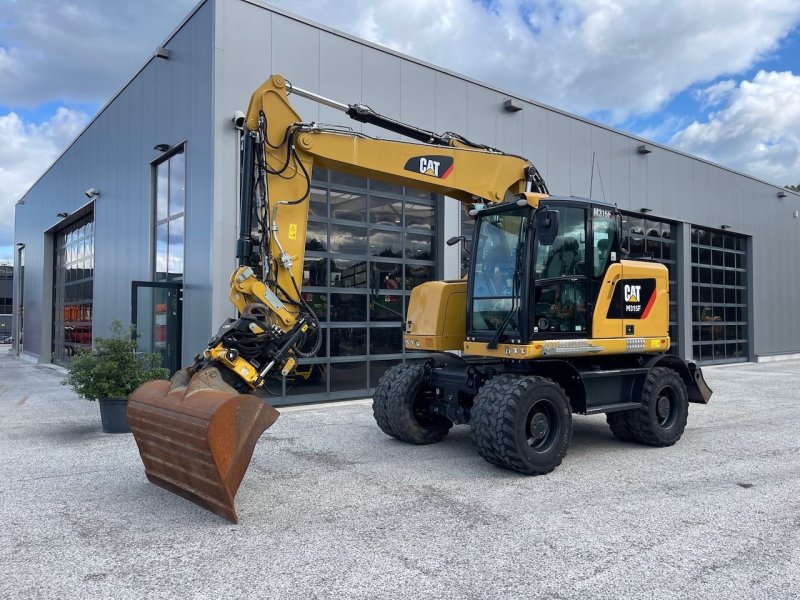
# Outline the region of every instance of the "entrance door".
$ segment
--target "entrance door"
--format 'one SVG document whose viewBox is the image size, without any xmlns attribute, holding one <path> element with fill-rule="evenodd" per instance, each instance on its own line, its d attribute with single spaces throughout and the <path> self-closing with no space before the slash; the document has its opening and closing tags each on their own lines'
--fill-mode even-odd
<svg viewBox="0 0 800 600">
<path fill-rule="evenodd" d="M 161 354 L 163 358 L 162 365 L 174 373 L 181 368 L 182 308 L 182 284 L 177 282 L 156 282 L 132 281 L 132 314 L 131 321 L 137 331 L 138 351 Z"/>
</svg>

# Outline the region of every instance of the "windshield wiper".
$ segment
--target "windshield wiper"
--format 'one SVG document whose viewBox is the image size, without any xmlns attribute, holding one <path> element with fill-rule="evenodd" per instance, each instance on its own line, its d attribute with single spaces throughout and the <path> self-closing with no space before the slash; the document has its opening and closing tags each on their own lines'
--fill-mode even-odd
<svg viewBox="0 0 800 600">
<path fill-rule="evenodd" d="M 513 282 L 511 300 L 512 298 L 512 305 L 501 324 L 488 344 L 487 349 L 492 350 L 496 349 L 499 341 L 510 321 L 514 313 L 519 310 L 518 297 L 519 299 L 519 290 L 521 282 L 521 253 L 518 247 L 515 251 L 515 269 L 513 275 Z"/>
</svg>

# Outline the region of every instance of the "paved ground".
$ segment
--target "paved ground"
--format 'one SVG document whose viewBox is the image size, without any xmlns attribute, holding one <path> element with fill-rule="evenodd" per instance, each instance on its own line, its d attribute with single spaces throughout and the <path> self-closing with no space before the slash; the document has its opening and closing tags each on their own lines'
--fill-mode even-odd
<svg viewBox="0 0 800 600">
<path fill-rule="evenodd" d="M 654 449 L 617 442 L 601 417 L 577 417 L 572 448 L 563 465 L 547 477 L 528 478 L 493 468 L 474 453 L 467 428 L 458 428 L 440 445 L 416 448 L 387 438 L 374 426 L 369 403 L 286 412 L 261 440 L 237 498 L 240 526 L 232 525 L 146 482 L 132 436 L 100 434 L 97 405 L 79 400 L 58 384 L 62 376 L 53 368 L 21 363 L 0 353 L 0 598 L 748 598 L 800 598 L 800 361 L 706 369 L 706 378 L 716 393 L 709 406 L 692 405 L 685 437 L 673 448 Z"/>
</svg>

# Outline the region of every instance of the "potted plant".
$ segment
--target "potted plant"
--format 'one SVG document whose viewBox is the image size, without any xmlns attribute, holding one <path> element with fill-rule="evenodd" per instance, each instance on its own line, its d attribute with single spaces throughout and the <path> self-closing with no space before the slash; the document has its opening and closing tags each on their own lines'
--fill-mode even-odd
<svg viewBox="0 0 800 600">
<path fill-rule="evenodd" d="M 99 401 L 103 433 L 126 433 L 130 431 L 126 416 L 128 395 L 141 384 L 147 381 L 157 379 L 169 379 L 169 370 L 161 367 L 162 357 L 156 353 L 138 353 L 135 333 L 133 326 L 125 327 L 116 319 L 111 325 L 111 336 L 107 338 L 98 337 L 94 338 L 94 351 L 79 351 L 67 365 L 68 377 L 62 382 L 68 385 L 80 396 L 91 401 Z"/>
</svg>

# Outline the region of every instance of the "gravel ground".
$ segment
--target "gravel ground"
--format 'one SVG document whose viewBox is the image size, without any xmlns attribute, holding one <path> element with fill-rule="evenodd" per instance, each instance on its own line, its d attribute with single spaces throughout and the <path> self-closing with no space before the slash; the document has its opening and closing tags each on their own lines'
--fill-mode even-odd
<svg viewBox="0 0 800 600">
<path fill-rule="evenodd" d="M 80 400 L 59 384 L 63 375 L 55 368 L 23 363 L 0 353 L 0 598 L 741 598 L 800 598 L 800 361 L 703 369 L 715 394 L 709 406 L 691 405 L 685 436 L 672 448 L 656 449 L 618 442 L 601 417 L 576 417 L 572 447 L 563 464 L 548 476 L 529 478 L 494 468 L 475 454 L 467 427 L 458 427 L 439 445 L 415 448 L 384 436 L 373 422 L 370 402 L 287 410 L 260 441 L 237 498 L 238 527 L 146 482 L 132 435 L 101 434 L 97 405 Z"/>
</svg>

